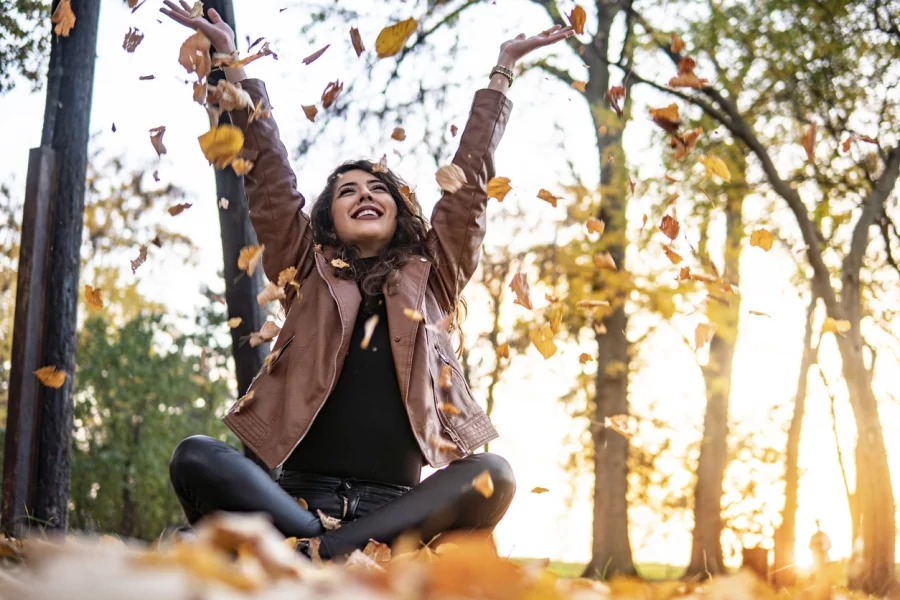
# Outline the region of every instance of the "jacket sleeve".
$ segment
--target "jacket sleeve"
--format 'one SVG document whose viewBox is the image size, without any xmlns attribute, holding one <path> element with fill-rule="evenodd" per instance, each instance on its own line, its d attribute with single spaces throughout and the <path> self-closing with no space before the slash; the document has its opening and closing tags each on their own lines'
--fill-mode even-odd
<svg viewBox="0 0 900 600">
<path fill-rule="evenodd" d="M 296 280 L 302 282 L 314 267 L 314 246 L 309 217 L 302 210 L 306 201 L 297 189 L 296 177 L 290 165 L 287 150 L 280 139 L 277 125 L 272 117 L 258 119 L 248 124 L 249 111 L 245 109 L 230 112 L 233 123 L 243 131 L 245 139 L 242 155 L 255 163 L 253 169 L 245 175 L 245 189 L 248 201 L 250 217 L 259 242 L 265 246 L 262 261 L 267 279 L 277 282 L 280 271 L 295 266 L 298 270 Z M 264 83 L 258 79 L 245 79 L 239 83 L 252 99 L 254 106 L 262 99 L 263 106 L 271 106 Z"/>
<path fill-rule="evenodd" d="M 466 126 L 461 136 L 458 150 L 452 162 L 463 170 L 467 182 L 456 192 L 444 192 L 433 210 L 428 243 L 435 255 L 437 265 L 431 281 L 432 289 L 446 311 L 453 310 L 460 294 L 476 270 L 486 229 L 487 182 L 495 176 L 494 153 L 503 135 L 512 107 L 511 101 L 502 93 L 495 90 L 483 89 L 476 92 Z"/>
</svg>

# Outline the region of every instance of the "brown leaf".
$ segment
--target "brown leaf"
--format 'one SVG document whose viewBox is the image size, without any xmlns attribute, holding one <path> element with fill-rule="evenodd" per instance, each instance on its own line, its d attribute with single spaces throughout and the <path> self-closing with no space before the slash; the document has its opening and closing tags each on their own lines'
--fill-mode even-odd
<svg viewBox="0 0 900 600">
<path fill-rule="evenodd" d="M 573 27 L 576 34 L 580 35 L 584 34 L 584 28 L 586 21 L 586 10 L 577 4 L 569 14 L 568 17 L 570 23 Z"/>
<path fill-rule="evenodd" d="M 159 156 L 165 155 L 167 151 L 163 141 L 163 136 L 166 130 L 166 126 L 159 126 L 150 130 L 151 138 L 151 143 Z"/>
<path fill-rule="evenodd" d="M 674 160 L 682 160 L 687 157 L 689 153 L 693 150 L 699 137 L 703 132 L 702 126 L 686 132 L 680 136 L 674 135 L 669 142 L 674 151 L 673 156 Z M 671 183 L 678 183 L 672 178 L 667 174 L 665 179 Z"/>
<path fill-rule="evenodd" d="M 485 470 L 472 480 L 472 485 L 480 494 L 486 498 L 490 498 L 494 492 L 494 485 L 489 471 Z"/>
<path fill-rule="evenodd" d="M 522 273 L 516 273 L 513 277 L 508 287 L 516 294 L 515 304 L 518 304 L 532 311 L 533 307 L 530 297 L 530 286 L 527 280 L 526 274 Z"/>
<path fill-rule="evenodd" d="M 93 287 L 89 285 L 84 285 L 84 291 L 85 299 L 89 307 L 95 310 L 101 310 L 104 306 L 102 298 L 100 294 L 101 289 Z"/>
<path fill-rule="evenodd" d="M 617 268 L 613 258 L 609 252 L 603 252 L 601 253 L 594 253 L 593 259 L 595 266 L 599 269 L 613 270 L 614 272 Z"/>
<path fill-rule="evenodd" d="M 145 262 L 147 258 L 148 248 L 146 245 L 141 245 L 139 251 L 139 256 L 135 259 L 131 261 L 131 269 L 133 273 Z"/>
<path fill-rule="evenodd" d="M 193 82 L 193 91 L 192 96 L 194 101 L 203 106 L 207 105 L 208 93 L 208 84 L 204 81 L 202 82 Z"/>
<path fill-rule="evenodd" d="M 586 364 L 589 362 L 593 362 L 595 359 L 589 354 L 585 353 L 581 353 L 579 356 L 579 362 L 582 364 Z"/>
<path fill-rule="evenodd" d="M 63 370 L 59 370 L 54 366 L 45 366 L 34 371 L 34 374 L 43 386 L 55 389 L 61 388 L 66 379 L 67 373 Z"/>
<path fill-rule="evenodd" d="M 768 317 L 771 318 L 771 316 L 767 313 L 760 311 L 750 309 L 752 310 L 748 310 L 748 313 L 751 315 Z"/>
<path fill-rule="evenodd" d="M 124 38 L 122 46 L 125 51 L 129 53 L 133 53 L 138 45 L 141 43 L 145 36 L 136 28 L 130 27 Z"/>
<path fill-rule="evenodd" d="M 282 352 L 284 348 L 282 347 L 269 353 L 264 360 L 264 367 L 267 372 L 271 372 L 275 363 L 276 363 Z"/>
<path fill-rule="evenodd" d="M 235 84 L 223 79 L 214 86 L 208 87 L 208 99 L 219 106 L 221 110 L 229 112 L 241 109 L 251 109 L 253 106 L 253 101 L 248 92 L 241 87 L 240 84 Z"/>
<path fill-rule="evenodd" d="M 580 310 L 587 310 L 591 311 L 595 310 L 599 308 L 606 308 L 610 307 L 610 302 L 603 300 L 579 300 L 576 304 L 576 308 Z"/>
<path fill-rule="evenodd" d="M 676 34 L 673 31 L 670 35 L 671 42 L 670 47 L 670 51 L 675 54 L 679 54 L 685 49 L 685 44 L 681 38 Z"/>
<path fill-rule="evenodd" d="M 367 319 L 364 324 L 364 335 L 359 347 L 364 350 L 368 348 L 378 322 L 379 318 L 376 313 Z"/>
<path fill-rule="evenodd" d="M 236 69 L 241 68 L 259 59 L 270 55 L 277 59 L 277 55 L 269 48 L 269 42 L 265 42 L 259 51 L 252 55 L 250 55 L 231 64 L 229 68 Z"/>
<path fill-rule="evenodd" d="M 627 439 L 633 438 L 634 433 L 631 429 L 629 424 L 628 415 L 622 414 L 604 417 L 604 427 L 608 428 L 618 433 Z"/>
<path fill-rule="evenodd" d="M 296 502 L 305 510 L 309 510 L 309 506 L 307 501 L 304 498 L 300 497 L 295 497 Z"/>
<path fill-rule="evenodd" d="M 397 141 L 404 141 L 406 138 L 406 133 L 404 128 L 400 127 L 395 127 L 392 132 L 391 138 Z"/>
<path fill-rule="evenodd" d="M 500 344 L 495 347 L 495 354 L 498 358 L 502 358 L 509 359 L 510 355 L 510 346 L 508 342 L 505 342 Z"/>
<path fill-rule="evenodd" d="M 449 415 L 458 415 L 462 412 L 455 406 L 447 402 L 441 402 L 439 405 L 439 410 L 443 413 Z"/>
<path fill-rule="evenodd" d="M 668 245 L 663 245 L 663 249 L 668 259 L 674 264 L 679 264 L 683 259 L 681 255 L 676 252 Z"/>
<path fill-rule="evenodd" d="M 203 80 L 210 72 L 212 65 L 210 54 L 210 50 L 211 44 L 209 40 L 202 32 L 198 30 L 184 41 L 179 52 L 179 63 L 185 68 L 188 73 L 195 73 L 199 82 Z"/>
<path fill-rule="evenodd" d="M 51 17 L 51 23 L 55 24 L 54 31 L 55 34 L 62 37 L 68 37 L 70 32 L 76 21 L 76 17 L 71 6 L 71 0 L 61 0 Z"/>
<path fill-rule="evenodd" d="M 418 311 L 412 308 L 404 308 L 403 312 L 406 317 L 414 321 L 419 322 L 424 321 L 424 316 Z"/>
<path fill-rule="evenodd" d="M 673 217 L 669 215 L 664 215 L 658 227 L 668 238 L 674 241 L 677 237 L 680 230 L 680 226 L 677 220 Z"/>
<path fill-rule="evenodd" d="M 695 330 L 695 348 L 698 350 L 711 341 L 714 335 L 715 329 L 715 325 L 710 323 L 698 323 L 698 324 Z"/>
<path fill-rule="evenodd" d="M 365 47 L 358 29 L 352 26 L 350 30 L 350 35 L 351 41 L 353 48 L 359 58 L 365 49 Z"/>
<path fill-rule="evenodd" d="M 308 56 L 302 60 L 303 64 L 308 65 L 310 64 L 320 57 L 330 46 L 329 43 L 319 50 Z"/>
<path fill-rule="evenodd" d="M 549 203 L 553 208 L 557 207 L 557 202 L 559 198 L 550 193 L 548 190 L 541 188 L 538 193 L 537 197 Z"/>
<path fill-rule="evenodd" d="M 599 219 L 595 218 L 590 218 L 586 221 L 585 225 L 589 233 L 595 233 L 599 235 L 602 235 L 605 229 L 605 222 Z"/>
<path fill-rule="evenodd" d="M 489 198 L 494 198 L 501 202 L 505 199 L 506 195 L 511 191 L 511 180 L 506 177 L 494 177 L 489 180 L 486 187 L 487 193 Z"/>
<path fill-rule="evenodd" d="M 458 132 L 458 128 L 456 125 L 452 124 L 451 123 L 450 128 L 451 136 L 455 137 L 456 136 Z"/>
<path fill-rule="evenodd" d="M 300 105 L 305 115 L 310 122 L 314 122 L 317 114 L 318 110 L 315 105 Z"/>
<path fill-rule="evenodd" d="M 440 388 L 445 389 L 449 389 L 452 385 L 452 376 L 453 372 L 451 366 L 446 364 L 441 367 L 439 375 L 438 382 Z"/>
<path fill-rule="evenodd" d="M 273 301 L 284 300 L 286 297 L 283 286 L 279 286 L 273 282 L 269 281 L 266 286 L 257 296 L 257 302 L 260 307 L 264 307 Z"/>
<path fill-rule="evenodd" d="M 455 193 L 467 183 L 467 179 L 465 173 L 461 167 L 455 164 L 439 167 L 436 173 L 436 180 L 441 189 L 450 193 Z"/>
<path fill-rule="evenodd" d="M 549 325 L 544 325 L 532 328 L 529 333 L 530 339 L 536 348 L 546 360 L 553 356 L 557 352 L 557 347 L 552 338 L 552 331 Z"/>
<path fill-rule="evenodd" d="M 323 109 L 327 110 L 334 102 L 343 89 L 343 84 L 338 79 L 333 82 L 328 83 L 322 94 L 321 98 Z"/>
<path fill-rule="evenodd" d="M 649 109 L 652 121 L 667 132 L 674 135 L 677 131 L 680 125 L 680 119 L 679 108 L 677 104 L 673 103 L 665 107 Z"/>
<path fill-rule="evenodd" d="M 385 153 L 378 162 L 374 165 L 372 169 L 373 173 L 380 173 L 378 172 L 386 173 L 388 169 L 387 168 L 387 158 Z"/>
<path fill-rule="evenodd" d="M 266 321 L 258 332 L 251 333 L 249 341 L 251 347 L 256 347 L 273 339 L 280 333 L 281 328 L 273 321 Z"/>
<path fill-rule="evenodd" d="M 686 87 L 700 89 L 708 83 L 708 80 L 699 78 L 693 72 L 696 65 L 695 61 L 689 57 L 683 57 L 680 61 L 678 67 L 678 75 L 670 80 L 668 84 L 671 87 Z"/>
<path fill-rule="evenodd" d="M 247 272 L 248 276 L 252 276 L 263 254 L 265 246 L 263 245 L 246 246 L 240 250 L 238 261 L 238 268 L 243 271 Z"/>
<path fill-rule="evenodd" d="M 172 216 L 176 216 L 192 206 L 192 203 L 179 203 L 179 204 L 172 206 L 167 209 L 168 213 Z"/>
<path fill-rule="evenodd" d="M 806 152 L 809 164 L 811 165 L 815 165 L 815 144 L 816 140 L 817 126 L 815 122 L 812 122 L 807 128 L 802 143 L 803 147 Z"/>
<path fill-rule="evenodd" d="M 572 82 L 572 87 L 578 91 L 584 93 L 586 90 L 586 82 L 577 80 L 576 80 Z"/>
<path fill-rule="evenodd" d="M 620 85 L 618 86 L 614 86 L 609 89 L 606 94 L 606 98 L 609 103 L 619 118 L 623 118 L 623 109 L 621 103 L 625 96 L 625 90 L 624 86 Z"/>
</svg>

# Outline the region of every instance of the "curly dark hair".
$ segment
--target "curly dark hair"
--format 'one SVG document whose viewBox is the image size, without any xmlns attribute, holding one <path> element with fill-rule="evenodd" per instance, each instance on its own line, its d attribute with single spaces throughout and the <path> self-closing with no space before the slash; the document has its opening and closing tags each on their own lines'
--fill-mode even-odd
<svg viewBox="0 0 900 600">
<path fill-rule="evenodd" d="M 335 275 L 341 279 L 356 279 L 367 299 L 380 295 L 386 283 L 389 294 L 399 280 L 401 267 L 415 256 L 423 256 L 435 261 L 434 253 L 425 245 L 429 226 L 413 194 L 405 194 L 400 190 L 405 186 L 409 189 L 404 180 L 390 170 L 368 160 L 362 159 L 349 161 L 340 165 L 328 176 L 325 187 L 316 200 L 310 214 L 314 241 L 323 246 L 334 248 L 340 258 L 349 264 L 349 268 L 336 270 Z M 345 244 L 337 237 L 332 212 L 334 193 L 338 176 L 352 170 L 366 171 L 384 183 L 397 206 L 397 227 L 389 246 L 383 251 L 378 260 L 368 266 L 362 261 L 357 247 Z"/>
</svg>

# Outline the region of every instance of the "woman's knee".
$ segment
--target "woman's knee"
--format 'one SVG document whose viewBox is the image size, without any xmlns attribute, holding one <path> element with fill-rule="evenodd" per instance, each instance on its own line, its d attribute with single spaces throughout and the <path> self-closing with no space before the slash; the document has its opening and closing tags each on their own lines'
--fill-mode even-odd
<svg viewBox="0 0 900 600">
<path fill-rule="evenodd" d="M 482 467 L 489 473 L 494 487 L 494 492 L 506 496 L 512 496 L 516 489 L 515 475 L 511 466 L 507 460 L 501 456 L 493 453 L 486 452 L 470 456 Z"/>
<path fill-rule="evenodd" d="M 191 480 L 213 471 L 214 459 L 217 452 L 221 452 L 223 446 L 228 446 L 220 441 L 205 435 L 195 435 L 182 440 L 176 447 L 171 457 L 169 465 L 170 477 L 173 482 Z"/>
</svg>

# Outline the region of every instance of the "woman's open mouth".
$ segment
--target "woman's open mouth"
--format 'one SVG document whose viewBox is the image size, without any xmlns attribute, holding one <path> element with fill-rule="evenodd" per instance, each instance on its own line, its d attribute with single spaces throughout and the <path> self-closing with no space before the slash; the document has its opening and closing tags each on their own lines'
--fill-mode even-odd
<svg viewBox="0 0 900 600">
<path fill-rule="evenodd" d="M 370 204 L 359 208 L 351 214 L 351 219 L 358 220 L 377 220 L 384 214 L 378 209 Z"/>
</svg>

